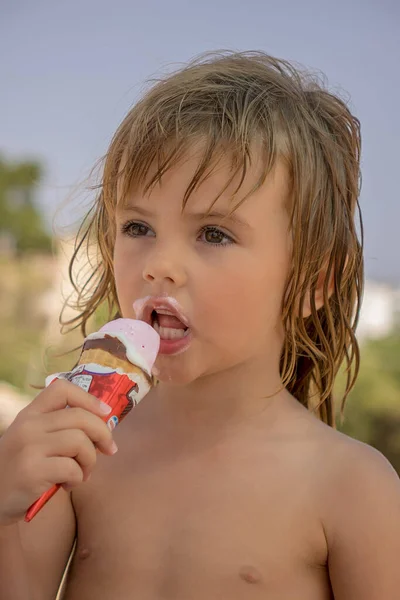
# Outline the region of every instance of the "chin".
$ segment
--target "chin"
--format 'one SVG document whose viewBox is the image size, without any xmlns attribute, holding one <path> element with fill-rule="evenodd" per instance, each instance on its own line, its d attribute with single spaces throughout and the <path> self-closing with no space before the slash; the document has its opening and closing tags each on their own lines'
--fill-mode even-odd
<svg viewBox="0 0 400 600">
<path fill-rule="evenodd" d="M 185 386 L 189 385 L 195 381 L 198 377 L 192 377 L 186 374 L 182 373 L 183 372 L 178 373 L 172 370 L 165 369 L 159 372 L 156 376 L 156 380 L 160 383 L 173 385 L 180 386 Z"/>
<path fill-rule="evenodd" d="M 185 365 L 185 361 L 179 360 L 179 354 L 176 358 L 172 357 L 159 357 L 155 363 L 154 374 L 157 380 L 162 383 L 182 386 L 191 384 L 202 375 L 197 371 L 195 374 L 189 365 Z"/>
</svg>

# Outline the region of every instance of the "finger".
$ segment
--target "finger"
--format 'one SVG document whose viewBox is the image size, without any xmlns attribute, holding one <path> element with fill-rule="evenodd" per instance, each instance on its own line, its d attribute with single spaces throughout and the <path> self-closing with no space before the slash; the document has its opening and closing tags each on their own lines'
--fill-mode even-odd
<svg viewBox="0 0 400 600">
<path fill-rule="evenodd" d="M 61 409 L 67 406 L 72 407 L 81 407 L 93 413 L 103 417 L 111 412 L 110 407 L 94 396 L 88 393 L 76 385 L 68 381 L 62 379 L 58 379 L 53 382 L 38 395 L 30 404 L 27 408 L 27 412 L 46 413 Z"/>
<path fill-rule="evenodd" d="M 81 468 L 84 482 L 88 477 L 96 464 L 97 456 L 95 447 L 91 441 L 83 431 L 77 429 L 71 430 L 57 431 L 46 436 L 45 453 L 47 457 L 62 457 L 73 458 Z"/>
<path fill-rule="evenodd" d="M 66 457 L 51 457 L 45 459 L 41 468 L 41 473 L 43 473 L 43 478 L 49 483 L 49 487 L 55 484 L 65 485 L 72 488 L 82 483 L 84 479 L 84 474 L 78 462 L 72 458 Z"/>
<path fill-rule="evenodd" d="M 81 430 L 102 453 L 109 454 L 114 454 L 116 446 L 113 440 L 112 434 L 104 421 L 97 416 L 82 408 L 71 408 L 67 410 L 63 409 L 47 413 L 41 416 L 42 421 L 42 425 L 46 433 L 76 430 Z"/>
</svg>

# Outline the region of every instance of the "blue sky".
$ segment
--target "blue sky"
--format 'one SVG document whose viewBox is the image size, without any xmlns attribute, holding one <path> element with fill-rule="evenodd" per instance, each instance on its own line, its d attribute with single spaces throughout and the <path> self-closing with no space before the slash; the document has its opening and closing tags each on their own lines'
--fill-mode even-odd
<svg viewBox="0 0 400 600">
<path fill-rule="evenodd" d="M 332 88 L 345 90 L 351 96 L 351 107 L 362 123 L 363 145 L 363 187 L 361 199 L 366 235 L 366 272 L 369 277 L 400 283 L 400 211 L 398 177 L 400 122 L 398 112 L 400 104 L 400 3 L 396 0 L 283 0 L 272 2 L 268 0 L 204 0 L 197 2 L 180 0 L 136 2 L 132 0 L 70 0 L 62 3 L 49 0 L 3 0 L 0 4 L 0 45 L 2 90 L 0 96 L 0 153 L 12 158 L 38 156 L 45 163 L 46 177 L 38 198 L 50 221 L 56 209 L 71 192 L 71 188 L 84 178 L 92 165 L 104 152 L 117 125 L 143 89 L 145 80 L 165 70 L 172 63 L 183 62 L 205 50 L 220 49 L 250 50 L 259 49 L 324 72 Z M 61 221 L 68 222 L 76 218 L 77 203 L 63 210 Z"/>
</svg>

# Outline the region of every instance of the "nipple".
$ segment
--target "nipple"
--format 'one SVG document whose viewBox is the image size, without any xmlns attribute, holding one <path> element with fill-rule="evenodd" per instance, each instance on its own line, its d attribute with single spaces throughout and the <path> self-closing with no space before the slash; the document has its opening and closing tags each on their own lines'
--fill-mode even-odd
<svg viewBox="0 0 400 600">
<path fill-rule="evenodd" d="M 243 567 L 242 567 L 239 574 L 240 578 L 247 582 L 247 583 L 254 584 L 259 583 L 261 580 L 261 575 L 259 571 L 254 567 L 250 566 L 245 566 Z"/>
<path fill-rule="evenodd" d="M 78 558 L 82 560 L 83 560 L 89 557 L 90 556 L 90 552 L 89 548 L 85 547 L 82 547 L 78 552 Z"/>
</svg>

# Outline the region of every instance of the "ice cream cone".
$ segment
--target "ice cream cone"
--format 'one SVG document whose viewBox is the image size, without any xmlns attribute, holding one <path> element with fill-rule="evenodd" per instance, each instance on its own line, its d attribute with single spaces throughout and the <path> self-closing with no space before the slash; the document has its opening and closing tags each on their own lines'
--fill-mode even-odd
<svg viewBox="0 0 400 600">
<path fill-rule="evenodd" d="M 78 364 L 87 364 L 92 363 L 115 369 L 127 374 L 130 373 L 137 373 L 142 370 L 128 361 L 115 356 L 106 350 L 99 348 L 94 349 L 83 350 L 79 360 Z"/>
</svg>

